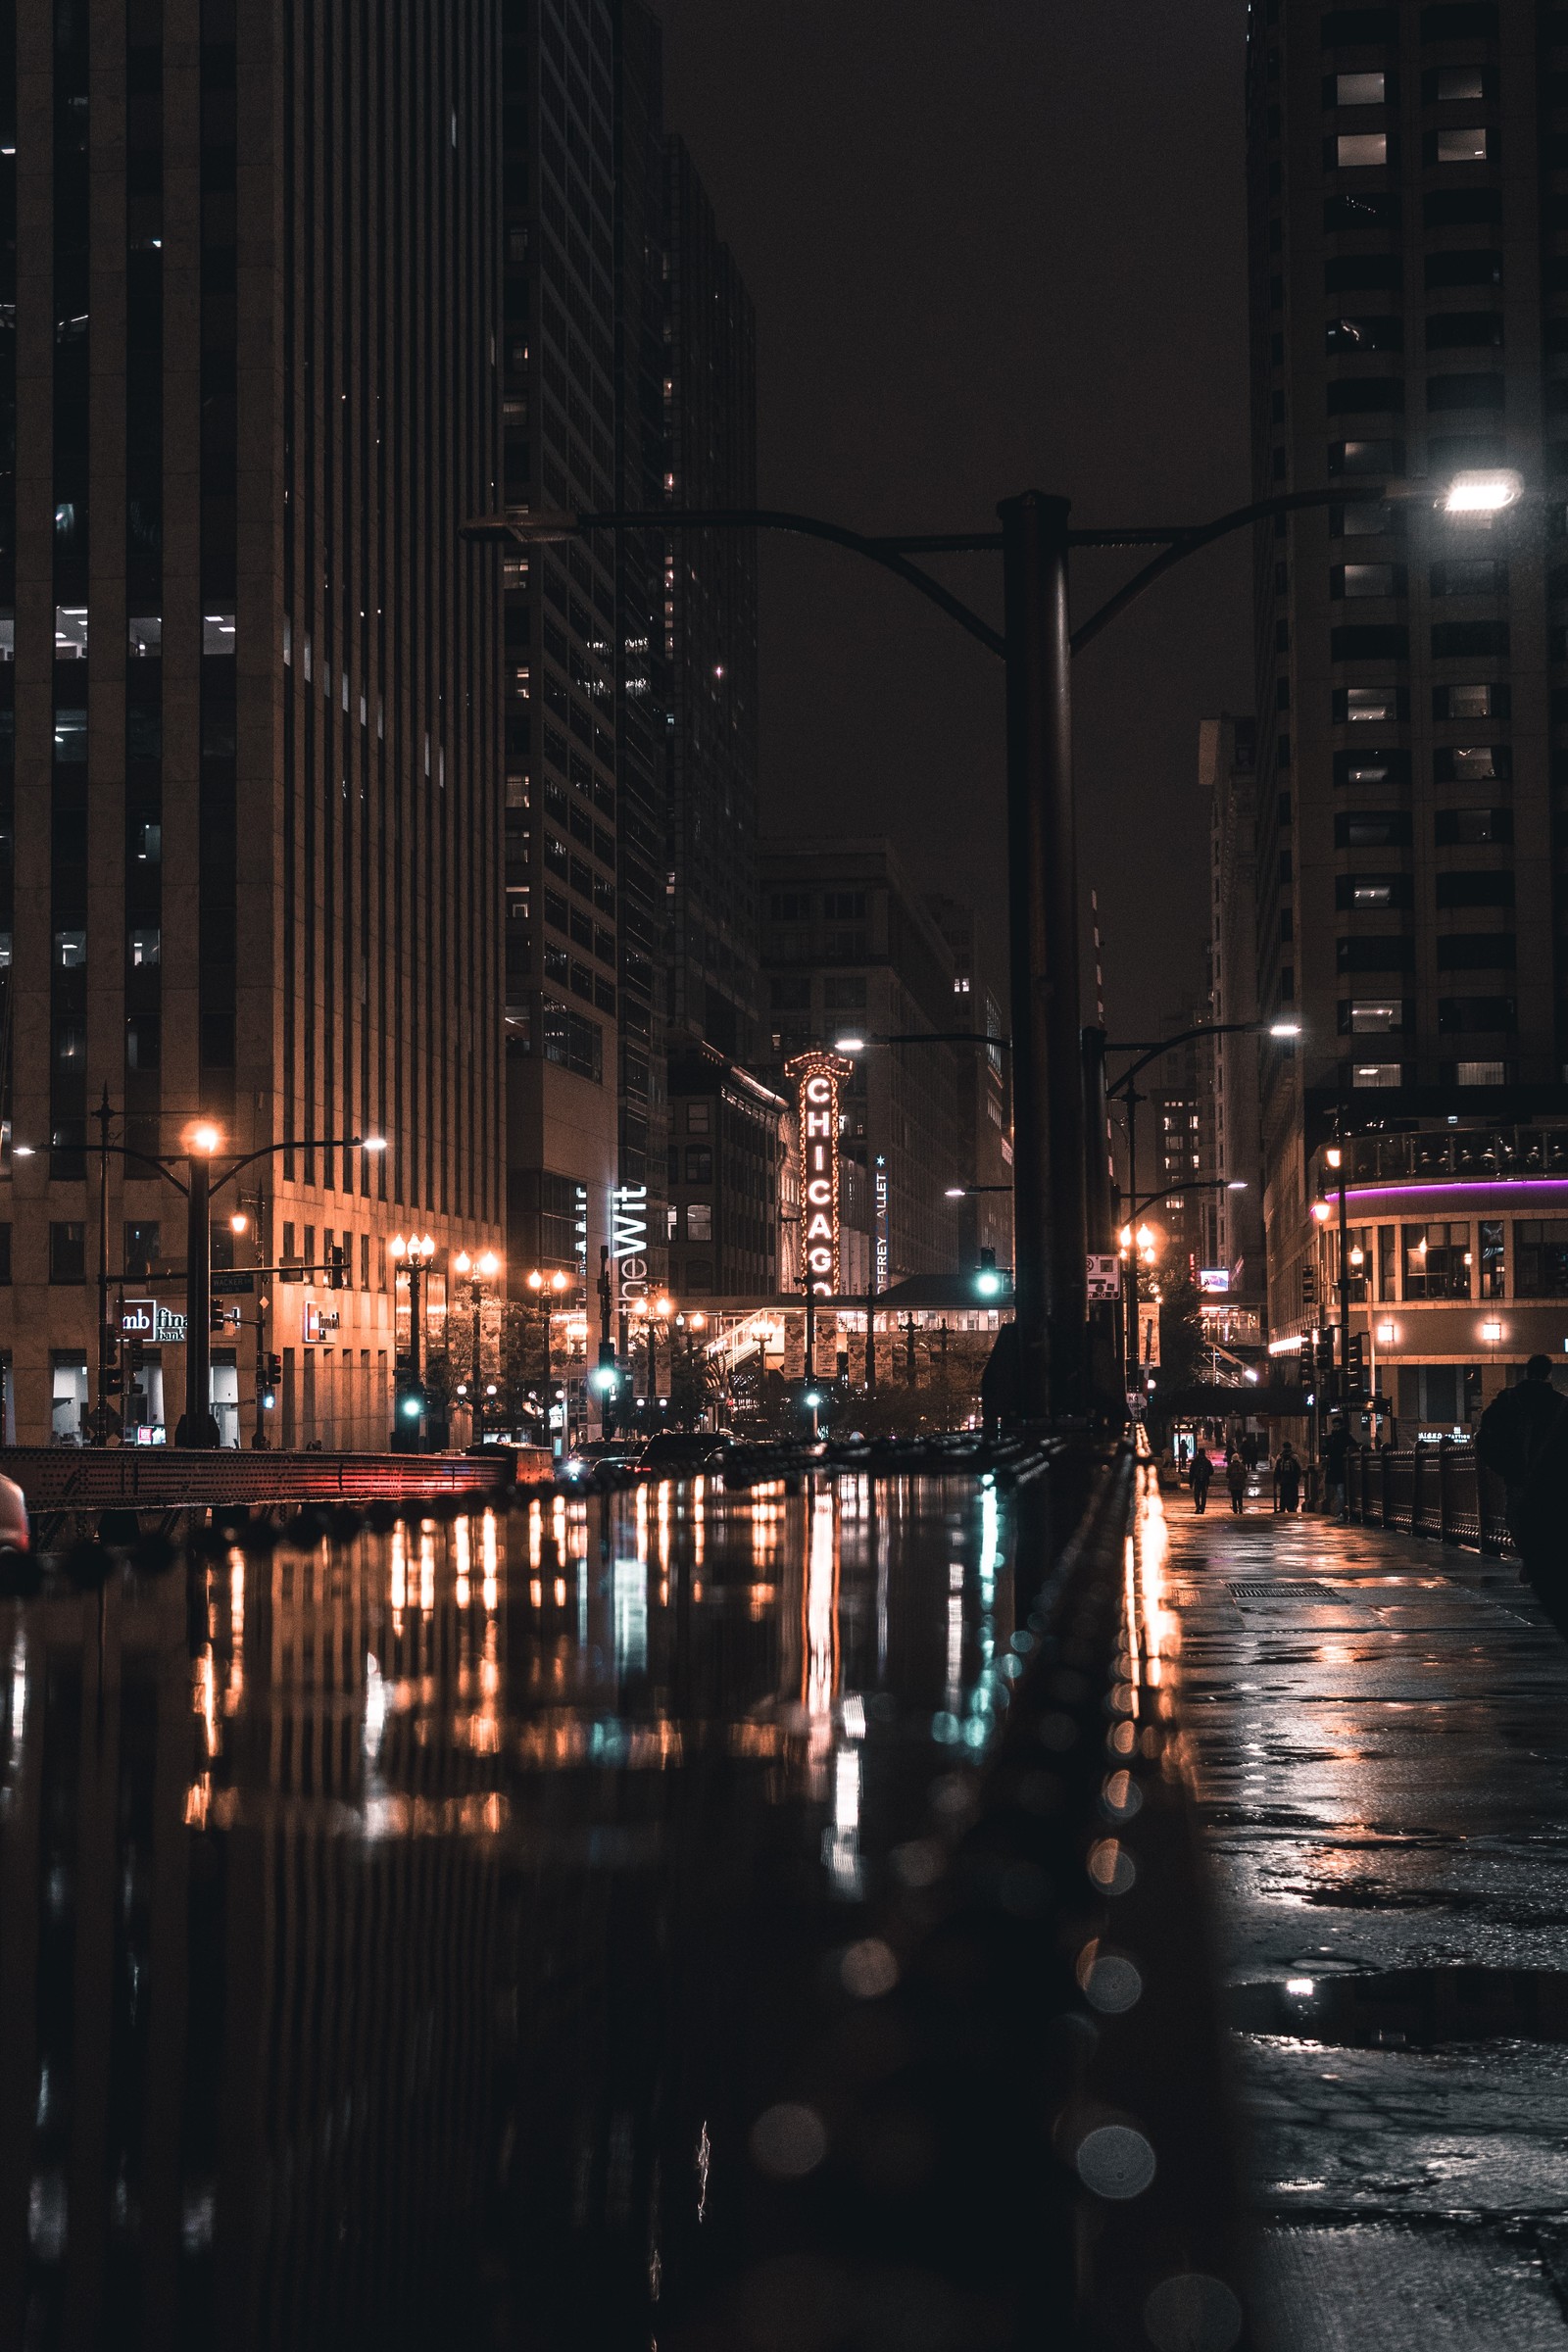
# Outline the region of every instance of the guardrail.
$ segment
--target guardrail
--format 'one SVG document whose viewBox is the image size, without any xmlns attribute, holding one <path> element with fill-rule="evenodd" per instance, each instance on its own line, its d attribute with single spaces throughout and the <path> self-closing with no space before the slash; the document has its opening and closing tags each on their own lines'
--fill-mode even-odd
<svg viewBox="0 0 1568 2352">
<path fill-rule="evenodd" d="M 1445 1440 L 1408 1448 L 1352 1448 L 1347 1463 L 1348 1509 L 1351 1520 L 1496 1555 L 1512 1548 L 1505 1518 L 1505 1494 L 1502 1482 L 1480 1462 L 1472 1444 Z"/>
<path fill-rule="evenodd" d="M 508 1448 L 481 1455 L 363 1454 L 143 1448 L 17 1447 L 0 1449 L 0 1473 L 21 1485 L 31 1514 L 119 1508 L 160 1510 L 231 1506 L 265 1507 L 340 1501 L 361 1503 L 403 1496 L 505 1494 L 516 1483 L 534 1483 L 551 1475 L 552 1457 L 544 1448 Z"/>
</svg>

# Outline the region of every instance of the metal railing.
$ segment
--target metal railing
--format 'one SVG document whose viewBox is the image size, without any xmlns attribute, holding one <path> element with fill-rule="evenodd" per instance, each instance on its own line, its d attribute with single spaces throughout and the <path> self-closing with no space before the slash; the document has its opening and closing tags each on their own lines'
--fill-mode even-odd
<svg viewBox="0 0 1568 2352">
<path fill-rule="evenodd" d="M 1505 1518 L 1505 1494 L 1501 1481 L 1479 1461 L 1473 1444 L 1445 1440 L 1408 1448 L 1352 1448 L 1347 1463 L 1347 1498 L 1350 1520 L 1496 1555 L 1512 1548 Z"/>
<path fill-rule="evenodd" d="M 30 1512 L 86 1511 L 116 1507 L 167 1510 L 194 1507 L 301 1505 L 321 1502 L 367 1502 L 403 1496 L 504 1494 L 514 1485 L 549 1477 L 552 1457 L 542 1448 L 498 1449 L 480 1456 L 193 1450 L 159 1447 L 18 1447 L 0 1449 L 0 1473 L 22 1487 Z"/>
</svg>

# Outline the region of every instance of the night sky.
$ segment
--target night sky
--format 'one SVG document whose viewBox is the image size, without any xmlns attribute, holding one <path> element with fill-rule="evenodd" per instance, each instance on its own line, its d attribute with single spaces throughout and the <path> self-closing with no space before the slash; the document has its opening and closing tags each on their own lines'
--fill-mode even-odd
<svg viewBox="0 0 1568 2352">
<path fill-rule="evenodd" d="M 1246 0 L 658 0 L 666 33 L 666 123 L 686 137 L 759 311 L 760 498 L 876 531 L 989 528 L 999 497 L 1029 487 L 1071 495 L 1078 524 L 1201 519 L 1249 497 L 1243 86 Z M 775 537 L 762 545 L 761 778 L 764 829 L 888 832 L 924 885 L 970 897 L 1004 922 L 1004 722 L 1001 665 L 911 592 L 852 557 Z M 1202 985 L 1207 813 L 1195 782 L 1199 717 L 1252 707 L 1249 542 L 1195 558 L 1077 663 L 1080 863 L 1101 897 L 1111 1034 L 1139 1034 Z M 1000 620 L 1000 559 L 950 564 L 949 582 Z M 1078 558 L 1074 608 L 1081 618 L 1126 568 Z"/>
</svg>

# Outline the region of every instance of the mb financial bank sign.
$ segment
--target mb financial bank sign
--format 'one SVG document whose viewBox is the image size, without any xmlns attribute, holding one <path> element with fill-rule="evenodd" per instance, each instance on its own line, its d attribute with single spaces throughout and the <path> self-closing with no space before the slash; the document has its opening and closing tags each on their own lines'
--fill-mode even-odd
<svg viewBox="0 0 1568 2352">
<path fill-rule="evenodd" d="M 853 1073 L 854 1064 L 839 1055 L 816 1052 L 791 1058 L 784 1067 L 798 1089 L 801 1152 L 801 1191 L 804 1231 L 805 1285 L 814 1296 L 839 1296 L 841 1268 L 841 1193 L 840 1102 L 843 1085 Z"/>
</svg>

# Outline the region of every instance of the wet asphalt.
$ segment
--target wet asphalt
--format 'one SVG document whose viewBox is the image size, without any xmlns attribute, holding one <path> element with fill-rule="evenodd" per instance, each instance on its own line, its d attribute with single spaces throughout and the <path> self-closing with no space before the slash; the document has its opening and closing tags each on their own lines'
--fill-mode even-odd
<svg viewBox="0 0 1568 2352">
<path fill-rule="evenodd" d="M 1190 1762 L 1212 1866 L 1261 2253 L 1255 2306 L 1262 2352 L 1342 2352 L 1418 2341 L 1424 2348 L 1568 2352 L 1568 1651 L 1519 1583 L 1514 1563 L 1309 1517 L 1279 1518 L 1255 1492 L 1238 1520 L 1217 1483 L 1201 1518 L 1185 1490 L 1166 1490 L 1167 1574 L 1179 1624 Z"/>
</svg>

